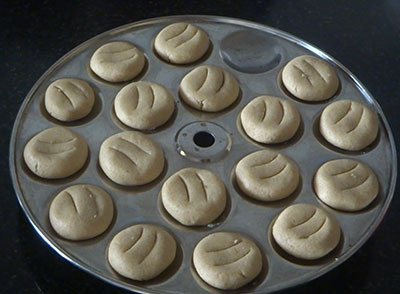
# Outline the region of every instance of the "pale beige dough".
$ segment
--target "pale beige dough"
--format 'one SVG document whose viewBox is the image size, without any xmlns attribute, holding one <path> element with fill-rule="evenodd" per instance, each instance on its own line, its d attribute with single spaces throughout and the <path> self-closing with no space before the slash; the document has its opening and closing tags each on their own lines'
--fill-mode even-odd
<svg viewBox="0 0 400 294">
<path fill-rule="evenodd" d="M 140 281 L 146 281 L 154 278 L 163 272 L 173 261 L 176 255 L 176 242 L 173 236 L 160 227 L 155 225 L 145 224 L 138 224 L 129 227 L 116 234 L 109 244 L 108 253 L 108 260 L 112 268 L 121 275 L 127 278 Z"/>
<path fill-rule="evenodd" d="M 263 201 L 273 201 L 282 199 L 291 195 L 297 188 L 300 179 L 299 170 L 295 162 L 282 154 L 271 150 L 261 150 L 250 154 L 241 159 L 236 166 L 235 171 L 236 182 L 242 191 L 248 196 L 255 199 Z"/>
<path fill-rule="evenodd" d="M 378 133 L 379 125 L 378 121 L 374 113 L 367 107 L 358 102 L 347 100 L 341 100 L 329 104 L 323 111 L 320 118 L 319 129 L 322 136 L 331 144 L 344 150 L 355 151 L 361 150 L 371 144 L 376 138 Z"/>
<path fill-rule="evenodd" d="M 258 142 L 269 144 L 280 143 L 288 140 L 294 136 L 300 125 L 300 116 L 295 106 L 292 102 L 277 97 L 269 96 L 260 96 L 255 98 L 244 107 L 240 115 L 242 127 L 247 135 L 252 139 Z"/>
<path fill-rule="evenodd" d="M 339 80 L 335 71 L 331 65 L 325 61 L 319 58 L 313 56 L 303 55 L 304 56 L 299 56 L 293 59 L 283 68 L 282 75 L 282 82 L 286 89 L 293 95 L 301 100 L 312 101 L 322 101 L 330 98 L 337 92 L 339 85 Z"/>
<path fill-rule="evenodd" d="M 61 236 L 70 240 L 84 240 L 96 237 L 104 232 L 110 226 L 113 216 L 113 201 L 107 192 L 97 186 L 86 184 L 81 184 L 68 187 L 59 193 L 53 200 L 50 205 L 49 216 L 50 222 L 54 230 Z"/>
<path fill-rule="evenodd" d="M 104 45 L 97 49 L 91 58 L 90 63 L 90 67 L 94 73 L 104 80 L 111 82 L 121 82 L 130 80 L 136 77 L 143 69 L 145 65 L 145 58 L 142 52 L 132 44 L 127 42 L 112 42 Z"/>
<path fill-rule="evenodd" d="M 113 181 L 118 184 L 130 186 L 131 185 L 142 185 L 150 182 L 160 175 L 164 167 L 164 156 L 163 151 L 160 146 L 149 137 L 139 132 L 133 131 L 126 131 L 111 136 L 102 143 L 99 154 L 99 162 L 102 169 L 107 176 Z"/>
<path fill-rule="evenodd" d="M 239 95 L 239 84 L 233 75 L 224 69 L 216 66 L 208 65 L 203 65 L 194 69 L 185 76 L 182 80 L 179 89 L 180 96 L 189 105 L 196 109 L 208 112 L 216 112 L 226 108 L 236 101 Z"/>
<path fill-rule="evenodd" d="M 93 89 L 86 81 L 78 79 L 67 78 L 57 80 L 50 84 L 47 89 L 45 95 L 45 107 L 48 113 L 53 117 L 61 121 L 72 121 L 77 120 L 86 116 L 91 112 L 95 101 L 95 95 Z"/>
<path fill-rule="evenodd" d="M 230 289 L 237 289 L 251 282 L 261 272 L 262 266 L 262 256 L 260 251 L 256 244 L 251 240 L 240 234 L 228 232 L 217 232 L 209 235 L 202 239 L 196 246 L 193 253 L 193 263 L 196 270 L 200 277 L 207 283 L 215 288 L 227 290 Z"/>
<path fill-rule="evenodd" d="M 168 90 L 163 86 L 156 83 L 139 81 L 139 82 L 131 83 L 121 89 L 116 96 L 114 103 L 116 116 L 126 125 L 133 128 L 141 130 L 146 130 L 153 129 L 165 123 L 171 116 L 174 110 L 174 99 Z"/>
<path fill-rule="evenodd" d="M 163 184 L 161 192 L 161 197 L 163 205 L 170 215 L 181 223 L 188 226 L 203 225 L 210 223 L 218 217 L 222 213 L 225 208 L 226 202 L 226 191 L 223 182 L 211 171 L 203 169 L 185 168 L 175 173 Z"/>
<path fill-rule="evenodd" d="M 40 177 L 50 179 L 58 179 L 67 177 L 75 173 L 82 168 L 86 161 L 88 156 L 88 147 L 86 142 L 81 136 L 69 129 L 61 127 L 53 127 L 40 132 L 30 139 L 26 146 L 25 145 L 23 156 L 26 164 L 32 172 Z"/>
<path fill-rule="evenodd" d="M 372 170 L 366 165 L 358 161 L 350 159 L 338 159 L 326 162 L 319 168 L 314 178 L 314 188 L 317 195 L 324 203 L 334 208 L 347 211 L 355 211 L 363 209 L 371 203 L 376 197 L 379 191 L 379 184 L 377 178 Z"/>
<path fill-rule="evenodd" d="M 206 33 L 198 27 L 194 25 L 186 23 L 174 23 L 162 29 L 155 38 L 154 47 L 159 56 L 166 61 L 175 64 L 188 64 L 197 61 L 205 54 L 209 47 L 210 42 Z"/>
<path fill-rule="evenodd" d="M 288 207 L 280 213 L 272 227 L 273 238 L 282 249 L 291 255 L 301 259 L 314 260 L 323 257 L 333 250 L 338 244 L 340 240 L 341 234 L 340 226 L 335 217 L 324 210 L 314 205 L 301 203 L 292 205 Z"/>
</svg>

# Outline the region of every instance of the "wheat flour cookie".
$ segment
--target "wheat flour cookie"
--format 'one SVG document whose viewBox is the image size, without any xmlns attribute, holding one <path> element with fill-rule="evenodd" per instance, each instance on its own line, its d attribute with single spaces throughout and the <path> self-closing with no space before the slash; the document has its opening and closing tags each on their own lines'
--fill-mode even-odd
<svg viewBox="0 0 400 294">
<path fill-rule="evenodd" d="M 108 137 L 101 145 L 99 155 L 99 164 L 106 175 L 113 181 L 118 184 L 125 185 L 142 185 L 150 182 L 160 175 L 164 167 L 164 156 L 163 151 L 160 146 L 149 137 L 139 132 L 133 131 L 126 131 Z"/>
<path fill-rule="evenodd" d="M 319 129 L 322 136 L 330 143 L 335 146 L 345 150 L 356 151 L 363 149 L 372 143 L 376 138 L 378 133 L 379 125 L 378 121 L 374 113 L 367 107 L 358 102 L 347 100 L 341 100 L 329 104 L 323 111 L 320 118 Z"/>
<path fill-rule="evenodd" d="M 202 239 L 196 246 L 193 253 L 193 264 L 200 277 L 207 283 L 215 288 L 227 290 L 240 288 L 253 280 L 261 272 L 262 266 L 262 256 L 260 251 L 256 244 L 251 240 L 240 234 L 228 232 L 217 232 L 209 235 Z"/>
<path fill-rule="evenodd" d="M 198 27 L 194 25 L 186 23 L 174 23 L 162 29 L 155 38 L 154 47 L 158 55 L 163 59 L 168 62 L 176 64 L 187 64 L 192 63 L 200 59 L 205 54 L 209 47 L 210 42 L 206 33 Z"/>
<path fill-rule="evenodd" d="M 146 281 L 154 278 L 164 271 L 173 261 L 176 255 L 176 241 L 170 234 L 160 227 L 148 224 L 139 224 L 128 227 L 116 234 L 109 244 L 108 251 L 108 260 L 112 268 L 121 275 L 127 278 L 140 281 Z"/>
<path fill-rule="evenodd" d="M 282 199 L 291 195 L 297 188 L 300 179 L 299 170 L 295 162 L 282 154 L 274 151 L 266 150 L 261 150 L 250 154 L 241 159 L 236 166 L 235 171 L 236 182 L 241 190 L 248 196 L 255 199 L 263 201 L 273 201 Z"/>
<path fill-rule="evenodd" d="M 339 85 L 339 79 L 332 66 L 322 59 L 306 55 L 300 56 L 293 59 L 283 68 L 282 75 L 282 82 L 286 89 L 293 95 L 301 100 L 310 101 L 322 101 L 330 98 L 337 92 Z"/>
<path fill-rule="evenodd" d="M 376 197 L 379 191 L 379 184 L 374 172 L 366 165 L 353 159 L 338 159 L 326 162 L 319 168 L 314 178 L 314 188 L 317 195 L 324 203 L 334 208 L 347 211 L 355 211 L 363 209 L 371 203 Z"/>
<path fill-rule="evenodd" d="M 334 216 L 314 205 L 310 204 L 295 204 L 288 207 L 280 213 L 272 227 L 272 232 L 274 239 L 281 248 L 289 254 L 298 258 L 309 260 L 314 260 L 323 257 L 333 250 L 339 244 L 341 233 L 340 227 Z"/>
<path fill-rule="evenodd" d="M 50 84 L 47 89 L 45 95 L 45 107 L 48 113 L 53 117 L 61 121 L 72 121 L 77 120 L 86 116 L 91 112 L 95 101 L 95 95 L 93 89 L 86 81 L 78 79 L 67 78 L 57 80 Z"/>
<path fill-rule="evenodd" d="M 222 213 L 225 208 L 226 202 L 226 191 L 223 182 L 211 171 L 205 169 L 185 168 L 177 172 L 166 180 L 162 187 L 161 194 L 162 203 L 164 207 L 172 217 L 181 223 L 189 226 L 200 225 L 204 225 L 212 222 Z"/>
<path fill-rule="evenodd" d="M 203 65 L 194 69 L 185 76 L 182 80 L 179 89 L 180 96 L 189 105 L 196 109 L 208 112 L 216 112 L 226 108 L 236 101 L 239 95 L 239 86 L 237 81 L 231 73 L 220 67 L 209 65 Z"/>
<path fill-rule="evenodd" d="M 145 58 L 142 52 L 132 44 L 127 42 L 113 42 L 103 45 L 97 49 L 90 60 L 90 67 L 94 73 L 104 80 L 111 82 L 121 82 L 130 80 L 136 77 L 143 69 L 145 65 Z"/>
<path fill-rule="evenodd" d="M 271 96 L 260 96 L 255 98 L 244 107 L 240 115 L 241 123 L 246 134 L 252 139 L 258 142 L 268 144 L 280 143 L 288 140 L 294 136 L 300 125 L 300 115 L 293 103 L 287 100 Z"/>
<path fill-rule="evenodd" d="M 24 149 L 23 156 L 26 164 L 33 173 L 40 177 L 48 179 L 58 179 L 67 177 L 75 173 L 82 168 L 86 161 L 88 156 L 88 147 L 86 142 L 81 136 L 69 129 L 61 127 L 54 127 L 42 131 L 29 140 Z"/>
<path fill-rule="evenodd" d="M 86 184 L 81 184 L 68 187 L 59 193 L 53 200 L 50 205 L 49 216 L 50 222 L 54 230 L 61 236 L 70 240 L 84 240 L 96 237 L 104 232 L 109 226 L 113 217 L 113 203 L 111 198 L 107 192 L 97 186 Z"/>
<path fill-rule="evenodd" d="M 118 119 L 128 126 L 140 130 L 146 130 L 153 129 L 165 123 L 171 116 L 174 110 L 174 99 L 168 90 L 164 87 L 156 83 L 139 81 L 139 82 L 131 83 L 121 89 L 116 96 L 114 103 L 115 112 Z"/>
</svg>

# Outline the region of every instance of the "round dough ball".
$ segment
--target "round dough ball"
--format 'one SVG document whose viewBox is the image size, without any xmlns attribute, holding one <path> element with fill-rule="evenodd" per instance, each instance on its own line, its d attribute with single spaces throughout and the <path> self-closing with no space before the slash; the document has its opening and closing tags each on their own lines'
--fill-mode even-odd
<svg viewBox="0 0 400 294">
<path fill-rule="evenodd" d="M 69 129 L 61 127 L 54 127 L 42 131 L 29 140 L 24 149 L 24 153 L 23 154 L 25 162 L 32 172 L 40 177 L 48 179 L 56 179 L 65 178 L 75 173 L 82 168 L 86 161 L 88 156 L 88 147 L 86 142 L 81 136 Z"/>
<path fill-rule="evenodd" d="M 322 101 L 330 98 L 337 92 L 339 85 L 339 79 L 332 66 L 322 59 L 306 55 L 300 56 L 293 59 L 283 68 L 282 75 L 282 82 L 286 89 L 293 95 L 301 100 L 310 101 Z"/>
<path fill-rule="evenodd" d="M 179 89 L 180 96 L 189 105 L 196 109 L 208 112 L 216 112 L 226 108 L 235 102 L 239 95 L 239 86 L 237 81 L 232 74 L 220 67 L 209 65 L 202 65 L 189 72 L 182 80 Z"/>
<path fill-rule="evenodd" d="M 289 254 L 298 258 L 309 260 L 314 260 L 323 257 L 333 250 L 339 244 L 341 233 L 340 226 L 335 218 L 327 212 L 317 206 L 310 204 L 295 204 L 288 207 L 280 213 L 272 227 L 272 233 L 275 240 L 280 247 Z"/>
<path fill-rule="evenodd" d="M 345 150 L 356 151 L 363 149 L 372 143 L 376 138 L 378 133 L 379 125 L 378 121 L 375 115 L 371 110 L 360 103 L 349 100 L 341 100 L 329 104 L 323 111 L 321 115 L 319 127 L 321 135 L 330 143 L 335 146 Z"/>
<path fill-rule="evenodd" d="M 223 182 L 212 172 L 205 169 L 185 168 L 175 173 L 163 184 L 161 192 L 161 197 L 164 207 L 172 217 L 181 223 L 189 226 L 209 224 L 219 216 L 225 208 L 226 202 L 226 191 Z"/>
<path fill-rule="evenodd" d="M 91 112 L 95 101 L 95 95 L 91 86 L 84 80 L 68 78 L 69 79 L 59 79 L 50 84 L 47 89 L 45 95 L 45 107 L 48 113 L 53 117 L 61 121 L 72 121 L 77 120 L 86 116 Z"/>
<path fill-rule="evenodd" d="M 171 116 L 174 110 L 174 100 L 172 96 L 166 88 L 156 83 L 146 82 L 141 81 L 139 82 L 131 83 L 121 89 L 116 96 L 114 104 L 116 116 L 126 125 L 130 127 L 142 130 L 146 130 L 153 129 L 165 123 Z"/>
<path fill-rule="evenodd" d="M 130 80 L 136 77 L 143 69 L 145 65 L 145 57 L 141 51 L 133 45 L 127 42 L 112 42 L 104 45 L 97 49 L 91 58 L 90 63 L 90 67 L 94 73 L 104 80 L 111 82 L 121 82 Z"/>
<path fill-rule="evenodd" d="M 297 188 L 300 179 L 299 170 L 295 162 L 278 152 L 267 150 L 261 150 L 250 154 L 241 159 L 236 166 L 235 171 L 236 180 L 238 185 L 243 192 L 250 197 L 262 201 L 273 201 L 282 199 L 291 195 Z"/>
<path fill-rule="evenodd" d="M 209 47 L 210 42 L 206 33 L 195 25 L 184 23 L 174 23 L 162 29 L 155 38 L 154 46 L 155 50 L 161 58 L 168 62 L 176 64 L 187 64 L 195 62 L 205 54 Z"/>
<path fill-rule="evenodd" d="M 111 136 L 102 143 L 99 154 L 99 162 L 102 169 L 107 176 L 113 181 L 118 184 L 125 185 L 142 185 L 150 182 L 160 175 L 164 167 L 164 156 L 162 148 L 149 137 L 139 132 L 133 131 L 126 131 Z"/>
<path fill-rule="evenodd" d="M 103 233 L 110 225 L 113 217 L 113 203 L 111 198 L 108 193 L 99 187 L 87 184 L 83 185 L 81 184 L 68 187 L 59 193 L 53 200 L 50 206 L 49 214 L 50 222 L 54 230 L 61 236 L 70 240 L 86 240 L 97 236 Z"/>
<path fill-rule="evenodd" d="M 139 224 L 128 227 L 116 234 L 109 244 L 108 253 L 108 260 L 112 268 L 121 275 L 127 278 L 140 281 L 150 280 L 160 274 L 172 263 L 175 258 L 176 252 L 176 243 L 174 238 L 162 228 L 155 225 L 145 224 Z"/>
<path fill-rule="evenodd" d="M 262 256 L 260 250 L 254 242 L 240 234 L 227 232 L 217 232 L 209 235 L 202 239 L 195 247 L 193 255 L 193 263 L 196 270 L 200 277 L 207 283 L 215 288 L 227 290 L 240 288 L 253 280 L 261 272 L 262 266 Z"/>
<path fill-rule="evenodd" d="M 245 106 L 240 115 L 242 125 L 244 130 L 249 137 L 258 142 L 269 144 L 280 143 L 288 140 L 294 136 L 300 125 L 300 115 L 293 103 L 287 100 L 286 100 L 271 96 L 260 96 L 255 98 Z"/>
<path fill-rule="evenodd" d="M 334 208 L 347 211 L 355 211 L 360 210 L 368 206 L 376 197 L 379 191 L 379 184 L 374 172 L 366 165 L 353 159 L 339 159 L 326 162 L 319 168 L 314 178 L 314 188 L 316 193 L 321 200 L 328 205 Z"/>
</svg>

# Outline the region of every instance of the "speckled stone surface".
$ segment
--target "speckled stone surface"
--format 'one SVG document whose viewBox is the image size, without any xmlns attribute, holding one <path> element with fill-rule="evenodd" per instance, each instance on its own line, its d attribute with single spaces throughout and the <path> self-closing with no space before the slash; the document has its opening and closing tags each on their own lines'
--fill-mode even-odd
<svg viewBox="0 0 400 294">
<path fill-rule="evenodd" d="M 75 46 L 100 33 L 121 25 L 152 17 L 181 14 L 202 14 L 230 16 L 262 23 L 288 32 L 312 43 L 337 59 L 355 74 L 378 101 L 382 107 L 394 132 L 397 147 L 399 143 L 398 129 L 400 125 L 399 107 L 400 95 L 400 0 L 322 1 L 318 0 L 288 1 L 276 0 L 262 1 L 88 1 L 63 1 L 57 7 L 54 1 L 0 1 L 0 96 L 2 100 L 0 104 L 0 146 L 4 159 L 0 161 L 0 182 L 2 194 L 0 198 L 0 285 L 1 293 L 127 293 L 80 270 L 61 258 L 41 240 L 27 220 L 18 204 L 10 179 L 8 162 L 9 138 L 18 109 L 29 90 L 46 69 Z M 388 212 L 380 226 L 362 248 L 347 261 L 327 274 L 311 282 L 287 291 L 291 293 L 398 293 L 400 289 L 400 219 L 399 215 L 400 201 L 397 189 Z"/>
</svg>

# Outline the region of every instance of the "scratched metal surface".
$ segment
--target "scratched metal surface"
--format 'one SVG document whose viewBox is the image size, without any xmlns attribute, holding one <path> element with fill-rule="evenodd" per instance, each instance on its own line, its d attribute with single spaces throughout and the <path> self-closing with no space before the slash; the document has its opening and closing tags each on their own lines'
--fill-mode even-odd
<svg viewBox="0 0 400 294">
<path fill-rule="evenodd" d="M 153 19 L 124 26 L 104 33 L 82 44 L 63 57 L 42 76 L 28 94 L 18 114 L 11 139 L 10 164 L 14 186 L 20 203 L 27 216 L 44 241 L 66 259 L 86 271 L 110 283 L 129 290 L 142 293 L 197 293 L 202 291 L 221 292 L 200 281 L 191 263 L 193 247 L 205 236 L 217 231 L 232 231 L 242 233 L 256 241 L 264 256 L 263 272 L 250 284 L 240 289 L 240 293 L 267 293 L 288 288 L 313 279 L 334 268 L 353 254 L 368 238 L 381 221 L 393 195 L 397 170 L 397 163 L 393 137 L 381 108 L 369 93 L 351 73 L 337 61 L 311 45 L 288 34 L 263 25 L 229 18 L 208 16 L 176 16 Z M 115 185 L 103 174 L 98 165 L 99 148 L 105 138 L 127 129 L 115 117 L 113 110 L 113 101 L 116 94 L 125 84 L 110 84 L 95 77 L 88 69 L 88 63 L 93 52 L 101 45 L 112 40 L 128 40 L 144 51 L 147 61 L 147 67 L 137 79 L 157 82 L 167 87 L 176 99 L 176 114 L 164 127 L 148 133 L 164 149 L 167 166 L 161 176 L 148 185 L 132 188 Z M 165 212 L 160 204 L 159 193 L 163 181 L 178 170 L 188 166 L 211 169 L 224 181 L 229 194 L 229 204 L 222 216 L 209 226 L 197 228 L 187 228 L 177 224 Z M 270 238 L 270 223 L 288 205 L 301 202 L 312 203 L 322 206 L 333 213 L 339 221 L 342 229 L 342 240 L 337 249 L 319 261 L 307 263 L 292 259 L 281 252 Z M 115 234 L 125 227 L 138 223 L 150 223 L 159 224 L 174 235 L 179 248 L 176 260 L 162 275 L 149 282 L 135 282 L 121 277 L 111 269 L 105 258 L 108 243 Z M 49 224 L 48 215 L 49 203 L 58 192 L 72 184 L 87 183 L 97 185 L 108 191 L 113 199 L 116 211 L 113 223 L 103 235 L 89 241 L 71 242 L 58 237 Z M 377 175 L 380 185 L 380 192 L 377 198 L 369 207 L 358 213 L 345 213 L 331 209 L 320 202 L 313 192 L 312 179 L 318 167 L 327 160 L 345 157 L 352 158 L 368 164 Z M 294 194 L 287 199 L 273 203 L 262 203 L 250 200 L 237 189 L 231 172 L 236 163 L 245 155 L 264 148 L 273 148 L 295 160 L 301 169 L 301 185 Z M 79 173 L 63 180 L 43 180 L 33 175 L 25 166 L 22 156 L 24 146 L 33 135 L 55 125 L 65 126 L 77 132 L 87 141 L 90 151 L 89 161 Z M 350 99 L 370 106 L 379 118 L 380 125 L 379 138 L 363 152 L 344 152 L 325 143 L 318 133 L 316 126 L 320 114 L 325 105 L 341 99 Z M 297 106 L 302 118 L 302 126 L 296 137 L 285 144 L 269 146 L 254 143 L 243 134 L 237 118 L 242 108 L 253 98 L 262 94 L 268 94 L 290 99 Z M 240 100 L 227 110 L 216 114 L 200 113 L 181 103 L 178 93 L 178 86 L 183 76 L 200 64 L 211 64 L 221 66 L 232 72 L 239 82 L 241 90 Z M 280 87 L 279 74 L 284 64 L 294 57 L 303 54 L 309 54 L 321 57 L 333 65 L 340 79 L 341 87 L 337 94 L 326 102 L 314 104 L 304 103 L 291 97 Z M 207 32 L 212 43 L 212 48 L 200 62 L 186 66 L 176 66 L 165 63 L 153 53 L 152 42 L 157 32 L 168 24 L 183 21 L 196 24 Z M 76 77 L 88 81 L 97 93 L 95 107 L 89 117 L 74 123 L 60 123 L 49 117 L 43 106 L 43 99 L 46 88 L 54 80 L 67 77 Z M 176 146 L 177 132 L 191 122 L 207 121 L 221 126 L 230 135 L 229 151 L 209 162 L 193 160 L 192 156 L 183 156 Z M 200 149 L 200 157 L 209 151 Z M 238 291 L 224 291 L 232 294 Z"/>
</svg>

